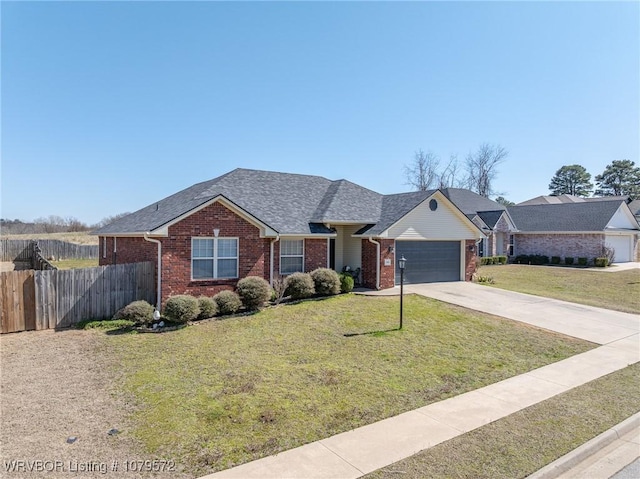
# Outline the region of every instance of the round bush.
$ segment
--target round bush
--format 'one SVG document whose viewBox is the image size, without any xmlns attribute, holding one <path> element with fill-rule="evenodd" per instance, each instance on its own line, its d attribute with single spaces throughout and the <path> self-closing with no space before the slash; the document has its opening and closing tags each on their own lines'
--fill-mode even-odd
<svg viewBox="0 0 640 479">
<path fill-rule="evenodd" d="M 344 273 L 340 274 L 340 289 L 342 293 L 348 293 L 352 291 L 354 287 L 354 280 L 352 276 L 348 274 Z"/>
<path fill-rule="evenodd" d="M 315 293 L 314 282 L 310 274 L 298 272 L 288 276 L 286 280 L 286 294 L 291 296 L 294 299 L 302 299 L 310 297 Z"/>
<path fill-rule="evenodd" d="M 328 268 L 319 268 L 311 272 L 311 276 L 313 280 L 316 294 L 323 295 L 336 295 L 340 293 L 341 282 L 337 272 Z"/>
<path fill-rule="evenodd" d="M 205 319 L 214 317 L 218 313 L 218 308 L 216 302 L 211 298 L 206 296 L 202 296 L 198 298 L 198 303 L 200 310 L 198 317 L 198 319 Z"/>
<path fill-rule="evenodd" d="M 153 323 L 153 314 L 155 310 L 154 306 L 143 300 L 139 300 L 131 303 L 119 310 L 113 317 L 114 320 L 127 320 L 132 321 L 136 324 L 143 325 Z"/>
<path fill-rule="evenodd" d="M 239 310 L 242 305 L 242 303 L 238 294 L 232 291 L 225 290 L 220 292 L 216 294 L 213 298 L 217 305 L 219 313 L 222 315 L 234 314 Z"/>
<path fill-rule="evenodd" d="M 268 282 L 260 277 L 254 276 L 250 276 L 240 280 L 237 285 L 237 292 L 244 307 L 249 310 L 255 310 L 261 307 L 264 303 L 270 299 L 271 295 L 271 288 Z"/>
<path fill-rule="evenodd" d="M 163 315 L 173 322 L 183 323 L 198 318 L 200 311 L 198 299 L 189 295 L 176 295 L 168 298 L 163 311 Z"/>
</svg>

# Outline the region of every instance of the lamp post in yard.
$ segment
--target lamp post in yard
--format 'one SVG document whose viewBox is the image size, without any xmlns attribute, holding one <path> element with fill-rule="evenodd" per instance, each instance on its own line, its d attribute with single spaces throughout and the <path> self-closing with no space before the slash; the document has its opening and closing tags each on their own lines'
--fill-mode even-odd
<svg viewBox="0 0 640 479">
<path fill-rule="evenodd" d="M 403 289 L 404 275 L 404 271 L 406 264 L 406 260 L 403 255 L 398 261 L 398 266 L 400 270 L 400 322 L 399 329 L 401 330 L 403 326 Z"/>
</svg>

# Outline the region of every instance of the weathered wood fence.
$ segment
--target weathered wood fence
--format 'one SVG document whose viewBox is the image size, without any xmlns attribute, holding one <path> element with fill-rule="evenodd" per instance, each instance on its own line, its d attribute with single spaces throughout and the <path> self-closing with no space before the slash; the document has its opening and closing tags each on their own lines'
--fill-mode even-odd
<svg viewBox="0 0 640 479">
<path fill-rule="evenodd" d="M 155 265 L 151 262 L 145 262 L 69 270 L 23 271 L 0 273 L 0 332 L 5 333 L 22 331 L 64 328 L 87 319 L 102 319 L 109 318 L 121 308 L 135 300 L 145 300 L 154 305 L 156 296 Z"/>
<path fill-rule="evenodd" d="M 99 245 L 83 245 L 52 239 L 24 240 L 0 239 L 0 261 L 15 261 L 28 262 L 32 260 L 33 252 L 33 247 L 32 243 L 36 242 L 41 251 L 42 255 L 46 258 L 53 257 L 57 259 L 85 259 L 98 258 L 99 254 Z"/>
</svg>

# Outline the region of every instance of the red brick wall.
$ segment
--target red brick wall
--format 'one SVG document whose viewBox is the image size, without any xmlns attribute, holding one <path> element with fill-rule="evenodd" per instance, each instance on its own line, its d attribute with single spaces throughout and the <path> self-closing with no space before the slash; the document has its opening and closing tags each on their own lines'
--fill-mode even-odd
<svg viewBox="0 0 640 479">
<path fill-rule="evenodd" d="M 191 237 L 214 237 L 214 229 L 219 229 L 219 238 L 232 237 L 238 238 L 239 254 L 239 278 L 250 276 L 260 276 L 268 281 L 270 277 L 269 260 L 269 239 L 260 238 L 259 229 L 221 204 L 214 203 L 170 227 L 168 237 L 162 239 L 163 251 L 162 297 L 163 303 L 170 295 L 184 294 L 212 296 L 223 289 L 233 290 L 238 279 L 206 280 L 191 280 Z"/>
<path fill-rule="evenodd" d="M 328 263 L 327 252 L 327 238 L 321 239 L 305 239 L 304 244 L 304 252 L 305 272 L 310 272 L 318 268 L 326 268 Z"/>
<path fill-rule="evenodd" d="M 370 289 L 376 289 L 376 282 L 377 264 L 380 263 L 380 282 L 379 289 L 386 289 L 395 286 L 395 254 L 389 251 L 389 246 L 394 246 L 394 239 L 381 239 L 375 240 L 380 243 L 380 257 L 377 256 L 376 245 L 365 239 L 362 239 L 362 270 L 363 286 Z M 384 258 L 390 259 L 392 263 L 388 266 L 384 265 Z"/>
<path fill-rule="evenodd" d="M 389 252 L 389 247 L 394 247 L 395 241 L 392 239 L 380 239 L 379 241 L 381 245 L 380 248 L 380 289 L 385 289 L 394 287 L 395 283 L 395 252 Z M 384 259 L 390 259 L 390 265 L 386 266 Z"/>
<path fill-rule="evenodd" d="M 364 287 L 371 289 L 376 289 L 376 245 L 363 238 L 362 243 L 362 282 Z"/>
<path fill-rule="evenodd" d="M 141 237 L 118 237 L 115 241 L 113 237 L 106 237 L 106 258 L 104 248 L 104 238 L 99 236 L 99 265 L 105 265 L 131 263 L 147 261 L 151 261 L 157 264 L 157 245 L 153 243 L 146 241 Z M 116 251 L 114 254 L 114 240 L 116 245 Z"/>
<path fill-rule="evenodd" d="M 477 249 L 475 244 L 475 240 L 465 240 L 465 281 L 471 281 L 472 277 L 476 270 L 477 265 L 476 261 L 477 255 Z"/>
</svg>

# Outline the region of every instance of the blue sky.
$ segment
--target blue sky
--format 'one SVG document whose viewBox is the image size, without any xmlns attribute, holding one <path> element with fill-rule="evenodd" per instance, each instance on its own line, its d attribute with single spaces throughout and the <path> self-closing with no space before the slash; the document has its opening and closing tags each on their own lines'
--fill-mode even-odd
<svg viewBox="0 0 640 479">
<path fill-rule="evenodd" d="M 547 192 L 550 179 L 560 166 L 579 163 L 595 176 L 616 158 L 638 162 L 640 143 L 640 3 L 497 2 L 298 2 L 233 3 L 213 2 L 1 2 L 2 70 L 1 217 L 26 220 L 49 215 L 72 216 L 90 224 L 110 215 L 135 210 L 189 186 L 240 167 L 320 175 L 332 179 L 344 178 L 385 194 L 409 190 L 402 170 L 418 149 L 431 150 L 445 159 L 456 153 L 460 160 L 484 142 L 502 145 L 510 154 L 499 169 L 494 188 L 516 203 Z"/>
</svg>

